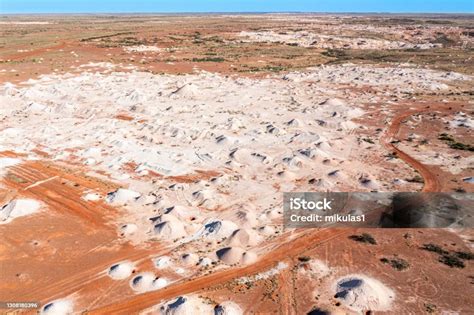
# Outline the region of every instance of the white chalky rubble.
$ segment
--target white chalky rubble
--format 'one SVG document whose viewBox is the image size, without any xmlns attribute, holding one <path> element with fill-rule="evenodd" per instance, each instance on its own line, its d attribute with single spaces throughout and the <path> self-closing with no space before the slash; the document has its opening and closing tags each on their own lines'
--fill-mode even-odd
<svg viewBox="0 0 474 315">
<path fill-rule="evenodd" d="M 110 277 L 115 280 L 120 280 L 128 278 L 132 273 L 135 267 L 134 264 L 129 261 L 124 261 L 119 263 L 115 264 L 109 268 L 108 272 L 107 272 Z"/>
<path fill-rule="evenodd" d="M 202 297 L 195 295 L 183 295 L 154 306 L 142 312 L 141 314 L 152 314 L 175 315 L 201 314 L 218 315 L 242 315 L 244 310 L 236 303 L 232 301 L 224 301 L 221 303 L 215 305 Z"/>
<path fill-rule="evenodd" d="M 341 300 L 344 305 L 357 312 L 362 312 L 366 310 L 381 311 L 386 311 L 390 310 L 390 307 L 395 298 L 395 293 L 389 288 L 379 281 L 364 275 L 357 274 L 353 275 L 349 275 L 338 280 L 335 285 L 335 295 L 337 299 Z"/>
<path fill-rule="evenodd" d="M 154 259 L 153 260 L 154 264 L 157 269 L 164 269 L 171 265 L 171 258 L 167 256 L 160 256 L 162 257 L 158 257 Z"/>
<path fill-rule="evenodd" d="M 136 45 L 138 46 L 128 46 L 124 47 L 124 50 L 127 52 L 159 52 L 162 50 L 158 47 L 154 46 L 140 45 Z"/>
<path fill-rule="evenodd" d="M 401 41 L 367 38 L 362 37 L 358 38 L 330 35 L 317 34 L 306 31 L 293 31 L 283 32 L 265 31 L 253 32 L 243 31 L 238 34 L 242 41 L 247 42 L 266 42 L 281 43 L 306 47 L 312 47 L 324 49 L 429 49 L 442 47 L 442 44 L 424 43 L 412 43 Z"/>
<path fill-rule="evenodd" d="M 21 163 L 21 160 L 16 158 L 2 157 L 0 159 L 0 176 L 2 176 L 8 169 L 9 168 L 18 164 Z"/>
<path fill-rule="evenodd" d="M 167 286 L 169 282 L 166 278 L 160 277 L 155 276 L 155 274 L 151 272 L 144 272 L 137 275 L 130 281 L 130 285 L 133 290 L 139 293 L 150 291 L 158 290 Z"/>
<path fill-rule="evenodd" d="M 66 315 L 73 314 L 74 312 L 73 307 L 74 305 L 72 300 L 68 299 L 59 299 L 48 303 L 44 306 L 42 308 L 40 312 L 40 314 L 45 315 Z"/>
<path fill-rule="evenodd" d="M 99 194 L 95 193 L 88 193 L 86 194 L 82 197 L 82 198 L 87 201 L 97 201 L 101 199 L 101 196 Z"/>
<path fill-rule="evenodd" d="M 225 301 L 214 307 L 214 315 L 243 315 L 244 313 L 242 309 L 239 305 L 232 301 Z"/>
<path fill-rule="evenodd" d="M 8 223 L 12 221 L 16 218 L 30 215 L 39 211 L 41 207 L 41 203 L 36 200 L 32 199 L 14 199 L 0 208 L 0 224 L 4 224 Z"/>
<path fill-rule="evenodd" d="M 141 194 L 132 190 L 119 188 L 119 189 L 115 191 L 108 194 L 106 199 L 108 203 L 119 204 L 125 204 L 127 203 L 135 200 L 141 196 Z"/>
<path fill-rule="evenodd" d="M 270 269 L 252 276 L 247 276 L 239 278 L 236 280 L 240 283 L 245 283 L 251 281 L 256 281 L 264 279 L 267 279 L 273 276 L 278 275 L 281 271 L 286 269 L 288 268 L 288 264 L 283 262 L 279 262 L 276 266 Z"/>
<path fill-rule="evenodd" d="M 355 130 L 361 127 L 352 120 L 363 115 L 362 104 L 378 106 L 390 95 L 403 99 L 408 93 L 424 90 L 440 91 L 472 77 L 455 73 L 410 68 L 403 65 L 391 68 L 360 66 L 351 64 L 325 66 L 257 79 L 202 72 L 188 75 L 158 75 L 142 72 L 119 73 L 113 70 L 125 67 L 107 63 L 90 63 L 79 68 L 83 73 L 44 76 L 21 85 L 5 84 L 0 87 L 0 103 L 10 104 L 0 109 L 0 134 L 3 150 L 30 152 L 40 143 L 57 162 L 72 160 L 82 163 L 90 176 L 108 176 L 124 187 L 110 192 L 103 199 L 112 205 L 124 208 L 117 223 L 119 233 L 137 243 L 157 238 L 166 241 L 211 243 L 214 251 L 223 250 L 215 259 L 227 263 L 251 263 L 257 257 L 249 248 L 257 245 L 265 238 L 280 232 L 280 226 L 276 221 L 282 216 L 274 199 L 275 193 L 294 190 L 298 183 L 309 183 L 311 189 L 328 190 L 341 185 L 363 191 L 374 189 L 382 182 L 377 174 L 389 172 L 374 165 L 367 170 Z M 0 158 L 0 173 L 20 162 L 15 159 Z M 88 202 L 100 202 L 101 196 L 91 190 L 82 195 Z M 369 86 L 381 93 L 361 93 L 347 87 Z M 105 73 L 86 71 L 105 66 Z M 132 120 L 117 119 L 117 114 L 128 115 Z M 362 178 L 369 178 L 371 185 L 361 179 L 360 169 L 365 170 Z M 378 143 L 371 145 L 376 150 L 382 150 Z"/>
<path fill-rule="evenodd" d="M 192 313 L 201 314 L 212 314 L 213 310 L 212 305 L 208 304 L 202 299 L 193 295 L 188 296 L 181 296 L 172 301 L 166 302 L 161 305 L 157 308 L 161 314 L 183 315 Z"/>
</svg>

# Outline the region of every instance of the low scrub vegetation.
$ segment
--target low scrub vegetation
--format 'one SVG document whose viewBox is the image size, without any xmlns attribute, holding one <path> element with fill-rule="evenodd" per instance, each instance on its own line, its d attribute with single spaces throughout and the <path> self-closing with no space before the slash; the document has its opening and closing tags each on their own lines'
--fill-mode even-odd
<svg viewBox="0 0 474 315">
<path fill-rule="evenodd" d="M 409 264 L 406 260 L 399 258 L 390 259 L 386 258 L 381 258 L 380 260 L 382 263 L 390 265 L 393 268 L 400 271 L 407 269 L 409 266 Z"/>
<path fill-rule="evenodd" d="M 466 251 L 460 251 L 450 252 L 444 249 L 440 246 L 435 244 L 430 243 L 428 244 L 424 244 L 421 249 L 435 253 L 439 255 L 438 261 L 452 268 L 465 268 L 464 260 L 470 260 L 474 259 L 474 254 Z"/>
<path fill-rule="evenodd" d="M 439 135 L 438 139 L 444 141 L 448 144 L 450 148 L 460 150 L 464 150 L 474 152 L 474 145 L 466 144 L 456 141 L 452 136 L 445 133 L 443 133 Z"/>
<path fill-rule="evenodd" d="M 367 233 L 364 233 L 360 235 L 352 235 L 348 237 L 353 240 L 358 242 L 365 243 L 369 244 L 376 245 L 377 243 L 374 237 L 371 235 Z"/>
</svg>

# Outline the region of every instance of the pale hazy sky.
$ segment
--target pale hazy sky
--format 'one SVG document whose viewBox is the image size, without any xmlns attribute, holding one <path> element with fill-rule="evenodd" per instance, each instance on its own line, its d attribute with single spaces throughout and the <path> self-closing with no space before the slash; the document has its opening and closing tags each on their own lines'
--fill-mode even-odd
<svg viewBox="0 0 474 315">
<path fill-rule="evenodd" d="M 216 0 L 93 0 L 0 0 L 0 13 L 83 13 L 154 12 L 275 12 L 289 12 L 293 11 L 306 12 L 382 12 L 405 13 L 474 13 L 474 0 L 339 0 Z"/>
</svg>

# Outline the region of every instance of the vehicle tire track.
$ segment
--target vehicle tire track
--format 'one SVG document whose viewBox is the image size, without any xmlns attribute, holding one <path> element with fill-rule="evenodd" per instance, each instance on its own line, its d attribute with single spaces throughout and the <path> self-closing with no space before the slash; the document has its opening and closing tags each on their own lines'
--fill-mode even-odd
<svg viewBox="0 0 474 315">
<path fill-rule="evenodd" d="M 381 140 L 382 144 L 388 149 L 396 153 L 396 155 L 406 163 L 419 172 L 419 174 L 423 177 L 424 183 L 422 191 L 425 192 L 439 192 L 441 189 L 441 185 L 435 174 L 425 165 L 408 154 L 397 147 L 392 141 L 396 139 L 404 120 L 414 115 L 423 113 L 428 111 L 432 111 L 432 109 L 426 108 L 424 109 L 408 110 L 396 116 L 392 120 L 390 125 Z"/>
<path fill-rule="evenodd" d="M 262 256 L 260 260 L 253 264 L 239 268 L 221 271 L 190 280 L 177 283 L 160 290 L 144 293 L 124 300 L 119 303 L 110 304 L 90 311 L 88 314 L 132 314 L 157 304 L 161 301 L 185 294 L 189 294 L 197 291 L 224 283 L 245 276 L 252 275 L 270 268 L 280 261 L 297 255 L 309 249 L 307 247 L 318 246 L 339 237 L 344 234 L 348 233 L 348 229 L 336 228 L 325 228 L 325 229 L 305 231 L 301 232 L 302 236 L 284 243 L 274 250 Z"/>
</svg>

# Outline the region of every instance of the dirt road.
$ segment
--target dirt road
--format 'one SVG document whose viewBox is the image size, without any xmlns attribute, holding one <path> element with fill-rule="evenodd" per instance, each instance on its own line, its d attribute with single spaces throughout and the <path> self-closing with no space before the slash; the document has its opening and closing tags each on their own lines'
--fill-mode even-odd
<svg viewBox="0 0 474 315">
<path fill-rule="evenodd" d="M 398 157 L 408 164 L 420 173 L 424 181 L 423 192 L 439 192 L 441 189 L 441 185 L 435 174 L 425 165 L 400 149 L 391 141 L 398 140 L 397 136 L 402 125 L 403 121 L 414 115 L 430 111 L 433 109 L 428 108 L 424 108 L 422 109 L 410 110 L 403 112 L 396 116 L 395 116 L 385 134 L 381 139 L 383 145 L 389 150 L 396 153 Z"/>
<path fill-rule="evenodd" d="M 87 314 L 132 314 L 157 304 L 161 301 L 194 292 L 246 276 L 249 276 L 273 267 L 277 263 L 286 259 L 294 257 L 311 248 L 325 243 L 346 233 L 351 230 L 343 229 L 327 228 L 329 229 L 316 230 L 310 229 L 298 232 L 300 235 L 284 242 L 274 250 L 267 253 L 257 263 L 247 266 L 234 269 L 229 269 L 175 284 L 163 289 L 138 295 L 132 298 L 126 299 L 119 303 L 108 305 L 94 310 L 90 310 Z"/>
<path fill-rule="evenodd" d="M 25 161 L 18 165 L 11 167 L 6 175 L 0 182 L 3 188 L 1 201 L 5 203 L 14 198 L 29 198 L 40 201 L 46 210 L 32 218 L 20 218 L 7 225 L 3 225 L 0 232 L 3 241 L 0 247 L 0 264 L 5 281 L 0 284 L 0 299 L 5 300 L 15 300 L 19 297 L 45 303 L 54 298 L 73 293 L 91 283 L 95 285 L 100 281 L 101 273 L 114 263 L 126 259 L 137 261 L 148 257 L 151 253 L 161 251 L 161 245 L 157 244 L 148 250 L 134 247 L 130 244 L 117 239 L 116 227 L 110 219 L 117 215 L 118 210 L 102 202 L 91 203 L 81 199 L 82 195 L 90 189 L 104 194 L 114 189 L 117 185 L 86 176 L 82 172 L 65 169 L 51 163 L 39 161 Z M 13 152 L 0 152 L 0 157 L 18 157 Z M 27 274 L 26 282 L 18 281 L 18 275 Z M 115 250 L 104 250 L 111 247 Z"/>
<path fill-rule="evenodd" d="M 134 313 L 157 304 L 161 301 L 179 296 L 184 294 L 188 294 L 237 279 L 241 277 L 253 275 L 271 268 L 277 263 L 286 259 L 296 257 L 309 248 L 320 245 L 350 232 L 351 230 L 328 228 L 319 230 L 306 230 L 298 231 L 291 238 L 287 236 L 280 237 L 280 244 L 271 243 L 272 248 L 258 261 L 251 265 L 238 268 L 232 268 L 192 279 L 188 279 L 178 282 L 158 291 L 149 292 L 125 298 L 119 303 L 114 303 L 94 309 L 86 310 L 91 314 L 129 314 Z M 29 162 L 29 164 L 13 168 L 11 173 L 17 177 L 27 179 L 25 183 L 8 183 L 14 188 L 34 197 L 47 201 L 51 208 L 58 208 L 70 215 L 82 220 L 87 224 L 105 227 L 107 222 L 106 217 L 97 217 L 97 209 L 90 209 L 89 205 L 80 199 L 80 190 L 70 188 L 59 180 L 59 178 L 67 179 L 74 183 L 79 182 L 84 188 L 91 188 L 91 182 L 75 176 L 53 172 L 54 168 L 47 168 L 39 162 Z M 438 191 L 442 188 L 435 174 L 425 165 L 397 147 L 392 141 L 397 139 L 400 129 L 405 120 L 414 115 L 434 110 L 429 108 L 422 108 L 409 110 L 395 116 L 381 141 L 386 148 L 396 153 L 398 157 L 418 171 L 424 180 L 423 191 L 430 192 Z M 78 274 L 76 277 L 68 277 L 60 282 L 53 282 L 56 288 L 48 286 L 48 290 L 43 289 L 50 296 L 55 296 L 58 288 L 62 290 L 70 289 L 72 282 L 79 286 L 96 280 L 98 272 L 110 264 L 112 260 L 104 258 L 104 263 L 97 268 L 93 268 Z M 146 251 L 134 256 L 129 249 L 120 254 L 121 258 L 141 258 L 147 255 Z M 101 204 L 102 211 L 98 212 L 103 214 L 112 211 Z M 52 179 L 45 184 L 31 186 L 38 182 Z M 70 200 L 72 192 L 74 192 L 74 200 Z M 77 207 L 71 208 L 76 203 Z M 40 292 L 33 290 L 36 294 Z M 54 176 L 59 176 L 57 180 Z M 118 258 L 114 256 L 114 261 Z"/>
</svg>

